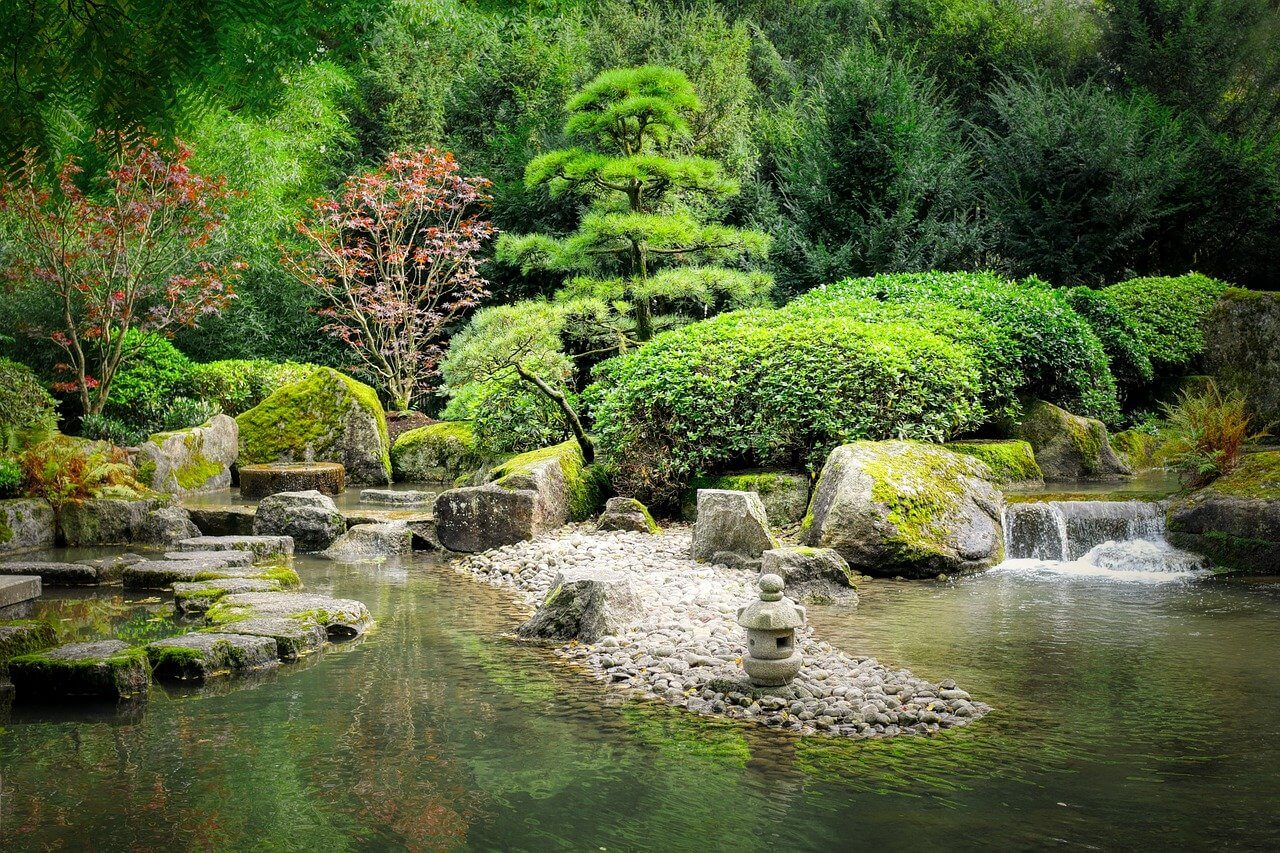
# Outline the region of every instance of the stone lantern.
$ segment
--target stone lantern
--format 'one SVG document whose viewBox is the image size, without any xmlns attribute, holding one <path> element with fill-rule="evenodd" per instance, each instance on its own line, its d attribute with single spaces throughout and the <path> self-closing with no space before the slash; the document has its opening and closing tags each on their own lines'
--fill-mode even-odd
<svg viewBox="0 0 1280 853">
<path fill-rule="evenodd" d="M 803 660 L 795 642 L 795 628 L 805 625 L 806 609 L 783 595 L 784 580 L 776 574 L 764 574 L 758 580 L 760 599 L 739 609 L 736 621 L 746 630 L 748 641 L 747 652 L 743 659 L 743 665 L 752 685 L 764 687 L 784 686 L 794 678 L 801 668 Z"/>
</svg>

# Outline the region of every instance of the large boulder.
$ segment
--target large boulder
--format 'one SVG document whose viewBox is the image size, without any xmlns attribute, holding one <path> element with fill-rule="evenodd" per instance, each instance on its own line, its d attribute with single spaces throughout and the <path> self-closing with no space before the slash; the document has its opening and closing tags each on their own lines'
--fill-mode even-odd
<svg viewBox="0 0 1280 853">
<path fill-rule="evenodd" d="M 452 484 L 461 477 L 473 472 L 483 464 L 483 456 L 477 451 L 475 438 L 471 423 L 464 421 L 445 421 L 406 431 L 398 437 L 392 447 L 390 456 L 393 474 L 396 481 Z"/>
<path fill-rule="evenodd" d="M 43 500 L 27 499 L 0 500 L 0 554 L 16 553 L 31 550 L 53 547 L 56 539 L 56 516 L 51 506 Z"/>
<path fill-rule="evenodd" d="M 155 508 L 144 518 L 138 541 L 147 544 L 170 545 L 188 538 L 200 536 L 200 530 L 191 519 L 187 510 L 177 504 Z"/>
<path fill-rule="evenodd" d="M 1072 414 L 1054 405 L 1036 400 L 1028 406 L 1023 418 L 1011 427 L 1011 437 L 1027 441 L 1034 451 L 1035 459 L 1047 480 L 1117 480 L 1132 476 L 1132 471 L 1112 449 L 1106 427 L 1101 421 Z"/>
<path fill-rule="evenodd" d="M 361 562 L 410 554 L 413 549 L 413 531 L 403 522 L 357 524 L 353 526 L 321 553 L 324 558 L 340 562 Z"/>
<path fill-rule="evenodd" d="M 645 505 L 635 498 L 613 497 L 608 500 L 597 522 L 597 529 L 603 532 L 612 531 L 625 531 L 655 534 L 661 532 L 661 528 L 656 522 Z"/>
<path fill-rule="evenodd" d="M 593 643 L 605 636 L 619 634 L 643 614 L 643 603 L 626 576 L 618 572 L 584 569 L 564 569 L 559 572 L 545 598 L 531 619 L 521 626 L 518 632 L 521 636 L 557 640 L 576 640 L 583 643 Z"/>
<path fill-rule="evenodd" d="M 835 549 L 804 546 L 786 546 L 765 551 L 762 558 L 762 574 L 773 574 L 783 578 L 787 594 L 796 600 L 812 603 L 828 601 L 857 602 L 855 590 L 858 576 Z"/>
<path fill-rule="evenodd" d="M 73 547 L 87 547 L 105 545 L 125 545 L 133 543 L 172 544 L 200 533 L 185 509 L 164 499 L 127 500 L 116 498 L 100 498 L 65 503 L 60 511 L 60 524 L 66 545 Z"/>
<path fill-rule="evenodd" d="M 1205 320 L 1205 367 L 1225 385 L 1244 391 L 1260 423 L 1280 422 L 1280 293 L 1233 289 L 1226 291 Z"/>
<path fill-rule="evenodd" d="M 693 479 L 681 503 L 681 515 L 687 521 L 696 521 L 698 510 L 698 492 L 702 490 L 713 490 L 755 492 L 760 498 L 770 524 L 781 527 L 800 523 L 805 514 L 809 499 L 810 483 L 808 475 L 789 471 L 746 471 L 702 476 Z"/>
<path fill-rule="evenodd" d="M 987 466 L 936 445 L 897 440 L 880 442 L 862 441 L 838 447 L 829 455 L 818 482 L 802 536 L 805 545 L 833 548 L 859 572 L 880 576 L 930 577 L 942 573 L 968 572 L 988 567 L 1003 559 L 1002 496 L 987 479 Z"/>
<path fill-rule="evenodd" d="M 153 435 L 139 447 L 135 459 L 140 481 L 156 491 L 184 495 L 224 489 L 231 485 L 231 466 L 236 462 L 238 453 L 239 428 L 234 418 L 219 414 L 199 427 Z"/>
<path fill-rule="evenodd" d="M 1175 546 L 1207 556 L 1220 569 L 1256 574 L 1280 575 L 1280 450 L 1247 454 L 1236 469 L 1210 485 L 1172 503 L 1167 514 L 1167 539 Z"/>
<path fill-rule="evenodd" d="M 990 472 L 990 480 L 1002 486 L 1030 486 L 1043 485 L 1043 474 L 1036 460 L 1032 446 L 1026 440 L 967 440 L 950 442 L 944 445 L 948 450 L 978 459 L 986 465 Z"/>
<path fill-rule="evenodd" d="M 347 530 L 347 523 L 331 498 L 315 490 L 297 492 L 283 492 L 268 496 L 259 503 L 253 526 L 253 535 L 266 536 L 289 536 L 293 538 L 296 552 L 316 552 L 325 550 Z"/>
<path fill-rule="evenodd" d="M 585 520 L 593 515 L 600 502 L 602 487 L 597 471 L 584 465 L 582 453 L 576 442 L 567 442 L 516 456 L 489 471 L 490 481 L 482 485 L 449 490 L 440 494 L 435 503 L 436 531 L 441 546 L 453 551 L 474 552 L 529 539 L 573 521 Z"/>
<path fill-rule="evenodd" d="M 697 520 L 694 525 L 692 541 L 692 559 L 702 562 L 712 561 L 736 567 L 757 567 L 763 553 L 767 550 L 778 547 L 779 543 L 771 532 L 765 509 L 758 493 L 726 490 L 704 489 L 698 492 Z"/>
<path fill-rule="evenodd" d="M 391 483 L 390 449 L 385 413 L 373 389 L 335 370 L 322 367 L 303 380 L 278 389 L 258 405 L 236 417 L 240 432 L 240 463 L 245 464 L 324 461 L 345 465 L 347 479 L 354 483 L 383 485 Z"/>
</svg>

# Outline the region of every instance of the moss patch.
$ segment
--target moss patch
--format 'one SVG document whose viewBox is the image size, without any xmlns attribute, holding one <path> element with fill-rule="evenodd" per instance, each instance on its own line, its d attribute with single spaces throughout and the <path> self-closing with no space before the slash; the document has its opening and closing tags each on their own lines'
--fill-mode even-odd
<svg viewBox="0 0 1280 853">
<path fill-rule="evenodd" d="M 948 450 L 978 459 L 991 470 L 993 482 L 1004 484 L 1039 481 L 1044 478 L 1040 468 L 1036 462 L 1031 444 L 1023 440 L 979 441 L 952 441 L 944 445 Z"/>
<path fill-rule="evenodd" d="M 886 508 L 886 521 L 895 529 L 888 541 L 899 559 L 909 562 L 926 558 L 949 549 L 947 520 L 959 509 L 965 494 L 962 478 L 975 475 L 975 465 L 966 458 L 937 446 L 901 440 L 893 449 L 860 460 L 861 468 L 872 480 L 872 499 Z"/>
<path fill-rule="evenodd" d="M 6 671 L 6 664 L 9 659 L 33 653 L 53 646 L 57 640 L 57 634 L 52 624 L 41 620 L 14 620 L 0 623 L 0 674 Z"/>
<path fill-rule="evenodd" d="M 438 482 L 448 483 L 477 469 L 484 463 L 483 455 L 478 452 L 473 427 L 470 421 L 443 421 L 407 431 L 398 437 L 389 456 L 396 481 Z"/>
<path fill-rule="evenodd" d="M 559 464 L 566 486 L 570 519 L 574 521 L 583 521 L 593 516 L 600 507 L 609 488 L 608 476 L 600 465 L 584 465 L 582 453 L 576 441 L 570 440 L 559 444 L 516 455 L 494 467 L 490 473 L 490 480 L 501 486 L 508 477 L 533 475 L 540 465 L 549 461 L 554 461 Z"/>
<path fill-rule="evenodd" d="M 211 479 L 222 473 L 223 467 L 218 463 L 207 459 L 198 453 L 194 453 L 188 463 L 177 469 L 174 473 L 179 486 L 185 490 L 193 490 L 202 486 Z"/>
<path fill-rule="evenodd" d="M 1208 489 L 1226 496 L 1248 499 L 1271 500 L 1280 499 L 1280 450 L 1245 454 L 1236 469 L 1215 481 Z"/>
</svg>

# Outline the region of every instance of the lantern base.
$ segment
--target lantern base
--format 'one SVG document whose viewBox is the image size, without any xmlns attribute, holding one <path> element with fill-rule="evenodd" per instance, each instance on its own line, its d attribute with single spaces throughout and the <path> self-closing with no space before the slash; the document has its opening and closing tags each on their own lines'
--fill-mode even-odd
<svg viewBox="0 0 1280 853">
<path fill-rule="evenodd" d="M 803 665 L 803 658 L 798 650 L 786 659 L 767 660 L 750 657 L 743 657 L 743 666 L 753 686 L 764 687 L 777 687 L 786 685 L 794 679 Z"/>
</svg>

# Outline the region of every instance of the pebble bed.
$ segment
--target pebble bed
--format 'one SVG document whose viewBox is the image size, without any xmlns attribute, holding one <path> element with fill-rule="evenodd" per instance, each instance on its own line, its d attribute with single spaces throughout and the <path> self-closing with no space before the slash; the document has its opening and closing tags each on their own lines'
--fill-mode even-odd
<svg viewBox="0 0 1280 853">
<path fill-rule="evenodd" d="M 749 690 L 741 666 L 746 633 L 735 621 L 737 609 L 757 597 L 756 574 L 690 560 L 690 527 L 676 525 L 658 536 L 628 532 L 598 532 L 586 525 L 573 525 L 530 541 L 506 546 L 458 560 L 455 570 L 514 591 L 533 608 L 544 599 L 560 568 L 600 569 L 626 573 L 645 607 L 644 615 L 623 632 L 590 645 L 572 642 L 558 648 L 557 654 L 582 666 L 600 679 L 699 714 L 741 719 L 794 732 L 864 738 L 926 733 L 966 724 L 991 710 L 948 680 L 935 684 L 916 677 L 906 669 L 889 669 L 873 658 L 852 656 L 814 638 L 812 627 L 797 631 L 797 644 L 804 657 L 804 666 L 790 687 Z"/>
</svg>

